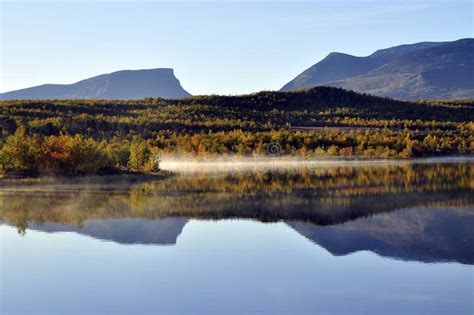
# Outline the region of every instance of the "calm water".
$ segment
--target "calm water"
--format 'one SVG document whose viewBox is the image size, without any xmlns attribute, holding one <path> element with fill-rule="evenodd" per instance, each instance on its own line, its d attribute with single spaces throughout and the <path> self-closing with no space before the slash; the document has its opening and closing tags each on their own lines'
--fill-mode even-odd
<svg viewBox="0 0 474 315">
<path fill-rule="evenodd" d="M 276 170 L 244 171 L 232 173 L 203 173 L 183 174 L 162 180 L 131 177 L 111 177 L 59 180 L 0 181 L 0 227 L 1 247 L 0 310 L 2 314 L 318 314 L 474 314 L 474 162 L 453 163 L 383 165 L 352 167 L 332 166 Z"/>
</svg>

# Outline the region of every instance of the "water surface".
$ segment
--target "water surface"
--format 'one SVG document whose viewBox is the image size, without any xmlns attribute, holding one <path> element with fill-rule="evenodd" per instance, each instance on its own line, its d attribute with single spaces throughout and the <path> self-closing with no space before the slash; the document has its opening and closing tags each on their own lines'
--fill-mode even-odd
<svg viewBox="0 0 474 315">
<path fill-rule="evenodd" d="M 132 177 L 98 177 L 60 180 L 46 179 L 0 182 L 1 290 L 1 314 L 315 314 L 472 314 L 474 310 L 474 210 L 473 183 L 474 165 L 470 160 L 447 163 L 411 163 L 349 166 L 325 165 L 278 170 L 258 169 L 227 173 L 185 173 L 162 180 Z"/>
</svg>

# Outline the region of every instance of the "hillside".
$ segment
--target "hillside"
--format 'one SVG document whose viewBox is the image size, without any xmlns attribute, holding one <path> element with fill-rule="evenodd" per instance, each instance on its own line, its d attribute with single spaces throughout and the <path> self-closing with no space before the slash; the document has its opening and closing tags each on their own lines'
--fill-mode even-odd
<svg viewBox="0 0 474 315">
<path fill-rule="evenodd" d="M 191 95 L 181 87 L 179 80 L 174 75 L 173 69 L 162 69 L 136 70 L 125 70 L 97 76 L 83 80 L 73 84 L 47 84 L 0 94 L 0 99 L 6 100 L 23 99 L 142 99 L 147 97 L 178 98 L 189 96 Z"/>
<path fill-rule="evenodd" d="M 319 85 L 334 86 L 365 93 L 399 99 L 413 100 L 422 99 L 469 99 L 474 98 L 474 39 L 463 39 L 458 41 L 438 43 L 428 42 L 394 47 L 377 51 L 368 57 L 359 57 L 338 53 L 331 53 L 325 59 L 306 70 L 284 86 L 281 90 L 286 91 L 297 90 Z"/>
<path fill-rule="evenodd" d="M 372 158 L 404 158 L 439 155 L 472 153 L 474 149 L 472 131 L 473 101 L 405 102 L 355 93 L 332 87 L 318 87 L 307 90 L 294 92 L 264 92 L 240 96 L 197 96 L 173 100 L 157 98 L 138 100 L 31 100 L 0 101 L 0 172 L 33 174 L 38 172 L 67 174 L 86 173 L 119 168 L 150 172 L 156 169 L 155 156 L 159 154 L 189 155 L 193 157 L 218 156 L 263 156 L 271 154 L 299 156 L 306 158 L 329 156 Z M 270 148 L 276 144 L 278 150 L 272 154 Z"/>
</svg>

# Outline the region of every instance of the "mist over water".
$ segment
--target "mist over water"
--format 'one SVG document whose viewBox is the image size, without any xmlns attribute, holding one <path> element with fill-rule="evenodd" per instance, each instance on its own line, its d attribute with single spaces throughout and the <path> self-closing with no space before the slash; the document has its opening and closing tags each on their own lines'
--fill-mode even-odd
<svg viewBox="0 0 474 315">
<path fill-rule="evenodd" d="M 331 167 L 352 167 L 375 166 L 405 165 L 416 164 L 446 164 L 453 163 L 474 162 L 474 156 L 452 156 L 403 160 L 389 159 L 364 160 L 358 159 L 307 159 L 292 157 L 228 157 L 206 158 L 192 158 L 185 156 L 176 156 L 168 155 L 161 158 L 160 167 L 163 170 L 179 173 L 211 173 L 249 171 L 285 171 L 289 170 Z"/>
</svg>

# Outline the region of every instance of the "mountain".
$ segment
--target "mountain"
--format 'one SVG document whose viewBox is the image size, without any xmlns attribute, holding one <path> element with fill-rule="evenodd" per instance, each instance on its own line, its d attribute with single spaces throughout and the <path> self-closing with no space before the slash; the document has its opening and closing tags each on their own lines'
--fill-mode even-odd
<svg viewBox="0 0 474 315">
<path fill-rule="evenodd" d="M 451 42 L 425 42 L 409 45 L 403 45 L 377 51 L 366 57 L 360 57 L 339 53 L 331 53 L 321 61 L 306 70 L 284 86 L 280 91 L 291 91 L 324 85 L 338 87 L 359 92 L 405 100 L 430 99 L 447 99 L 474 98 L 474 39 L 469 38 Z"/>
<path fill-rule="evenodd" d="M 148 97 L 158 97 L 170 99 L 180 98 L 190 96 L 188 92 L 183 89 L 179 81 L 174 75 L 173 69 L 160 68 L 158 69 L 134 70 L 125 70 L 97 76 L 90 78 L 71 84 L 47 84 L 0 94 L 0 99 L 90 99 L 140 99 Z"/>
</svg>

